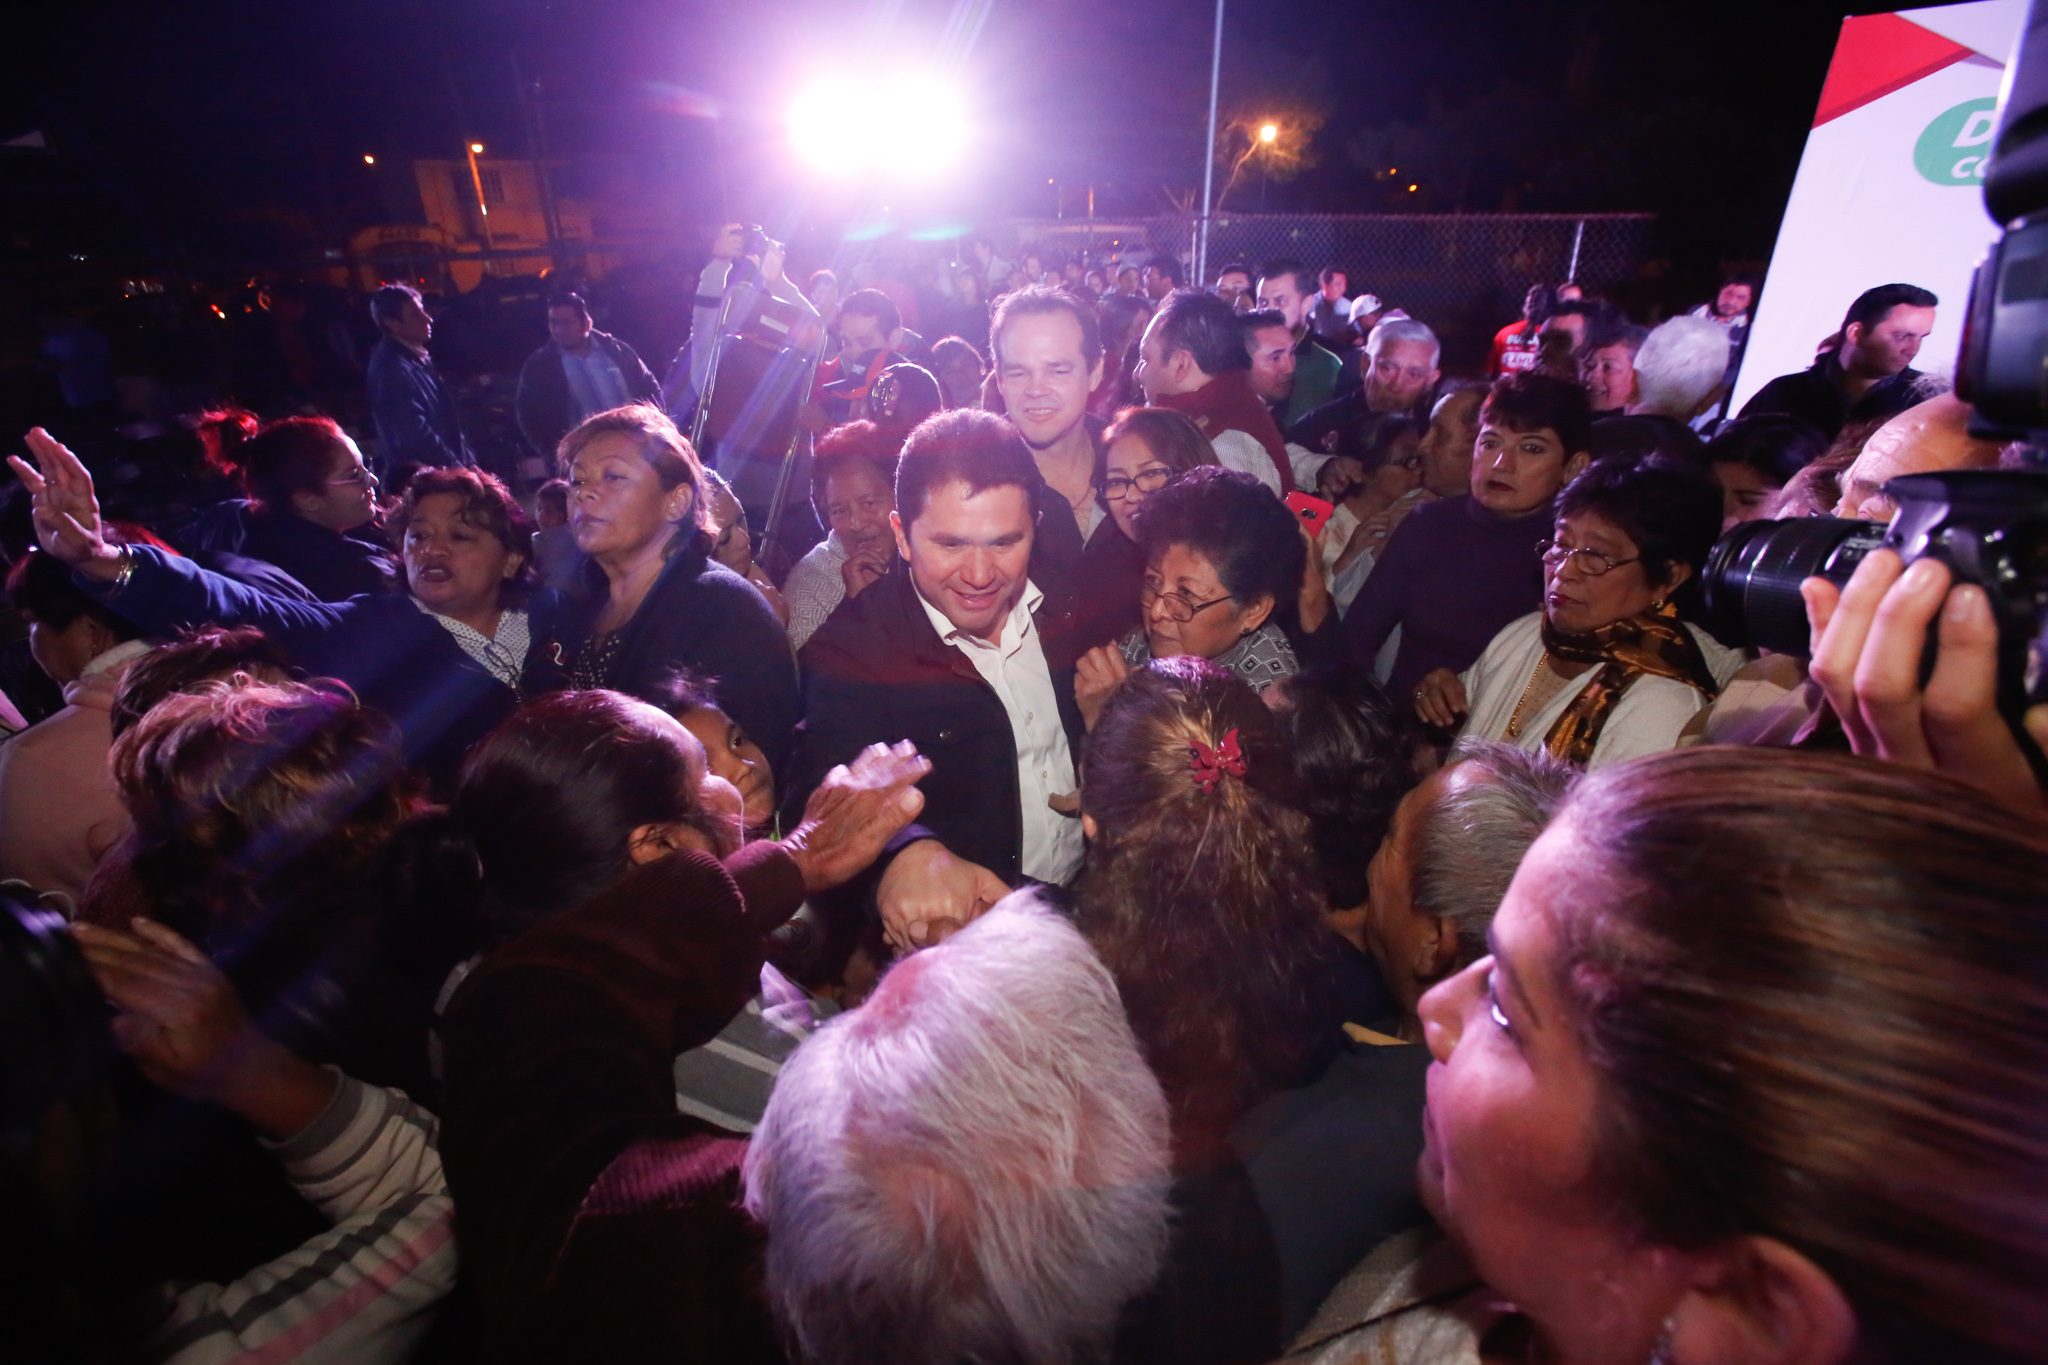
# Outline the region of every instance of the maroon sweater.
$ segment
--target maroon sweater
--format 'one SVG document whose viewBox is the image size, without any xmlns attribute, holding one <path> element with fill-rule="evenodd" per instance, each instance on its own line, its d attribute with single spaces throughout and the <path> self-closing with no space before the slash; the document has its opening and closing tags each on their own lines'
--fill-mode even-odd
<svg viewBox="0 0 2048 1365">
<path fill-rule="evenodd" d="M 761 1289 L 762 1232 L 739 1206 L 745 1141 L 676 1112 L 672 1058 L 711 1039 L 758 989 L 763 933 L 791 915 L 804 898 L 801 874 L 780 845 L 757 843 L 724 864 L 689 851 L 635 869 L 584 905 L 542 923 L 487 957 L 453 998 L 443 1024 L 447 1094 L 440 1149 L 459 1214 L 462 1252 L 485 1309 L 485 1359 L 495 1362 L 769 1362 L 783 1359 Z"/>
</svg>

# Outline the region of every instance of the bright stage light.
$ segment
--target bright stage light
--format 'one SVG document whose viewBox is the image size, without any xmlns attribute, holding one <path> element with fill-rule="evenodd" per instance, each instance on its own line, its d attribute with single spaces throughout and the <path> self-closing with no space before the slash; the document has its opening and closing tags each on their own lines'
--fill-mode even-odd
<svg viewBox="0 0 2048 1365">
<path fill-rule="evenodd" d="M 876 175 L 917 179 L 946 171 L 958 160 L 966 144 L 966 109 L 959 90 L 938 77 L 918 73 L 856 81 L 840 77 L 826 78 L 802 91 L 789 108 L 788 127 L 792 148 L 811 169 L 832 176 Z"/>
</svg>

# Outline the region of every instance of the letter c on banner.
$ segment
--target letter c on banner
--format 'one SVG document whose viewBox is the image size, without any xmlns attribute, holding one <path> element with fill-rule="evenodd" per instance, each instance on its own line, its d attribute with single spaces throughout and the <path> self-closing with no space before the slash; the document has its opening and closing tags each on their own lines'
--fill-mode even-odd
<svg viewBox="0 0 2048 1365">
<path fill-rule="evenodd" d="M 1963 158 L 1956 163 L 1951 174 L 1958 180 L 1967 179 L 1973 175 L 1978 178 L 1982 178 L 1984 174 L 1983 166 L 1985 161 L 1984 157 L 1974 155 Z M 1973 165 L 1976 169 L 1972 170 Z"/>
</svg>

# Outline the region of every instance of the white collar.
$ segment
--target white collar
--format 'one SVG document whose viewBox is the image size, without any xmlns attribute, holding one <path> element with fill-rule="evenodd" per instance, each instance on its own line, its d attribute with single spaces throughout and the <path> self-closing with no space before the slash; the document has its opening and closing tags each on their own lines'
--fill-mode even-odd
<svg viewBox="0 0 2048 1365">
<path fill-rule="evenodd" d="M 139 638 L 122 643 L 96 656 L 84 665 L 80 674 L 81 678 L 92 676 L 125 663 L 150 651 L 152 646 Z"/>
<path fill-rule="evenodd" d="M 1027 579 L 1022 594 L 1005 619 L 1004 628 L 992 643 L 957 627 L 938 609 L 929 602 L 917 587 L 913 578 L 913 590 L 928 619 L 941 639 L 949 644 L 965 642 L 979 648 L 1003 648 L 1006 643 L 1013 645 L 1031 625 L 1035 612 L 1044 599 L 1044 593 Z"/>
</svg>

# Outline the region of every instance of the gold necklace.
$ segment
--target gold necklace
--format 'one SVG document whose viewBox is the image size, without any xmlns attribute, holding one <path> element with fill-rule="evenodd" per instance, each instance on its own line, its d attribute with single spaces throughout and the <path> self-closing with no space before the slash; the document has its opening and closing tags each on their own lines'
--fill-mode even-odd
<svg viewBox="0 0 2048 1365">
<path fill-rule="evenodd" d="M 1506 739 L 1518 739 L 1521 732 L 1523 712 L 1531 697 L 1537 680 L 1548 661 L 1547 649 L 1539 659 L 1511 716 L 1506 729 Z"/>
</svg>

